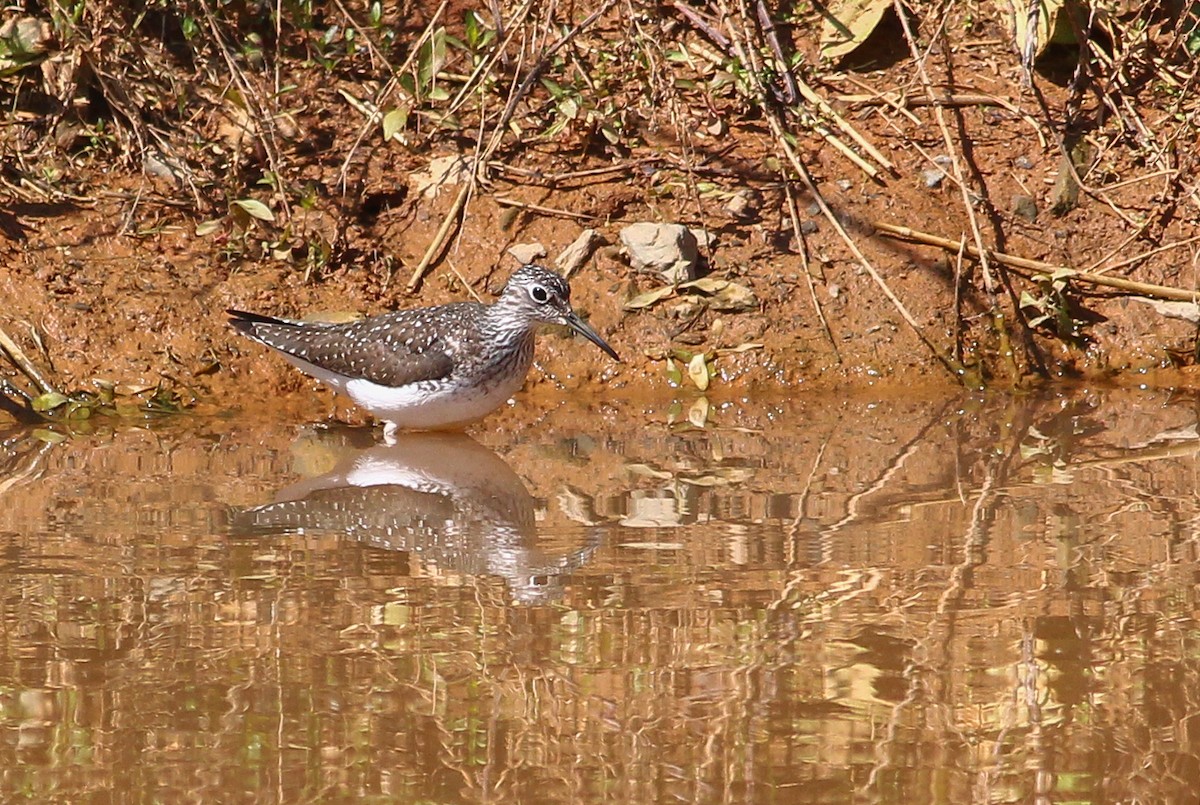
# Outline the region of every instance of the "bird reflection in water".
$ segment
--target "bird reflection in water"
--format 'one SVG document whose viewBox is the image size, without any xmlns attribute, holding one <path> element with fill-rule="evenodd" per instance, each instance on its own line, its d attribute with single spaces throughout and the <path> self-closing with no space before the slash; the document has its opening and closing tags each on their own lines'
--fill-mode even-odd
<svg viewBox="0 0 1200 805">
<path fill-rule="evenodd" d="M 567 574 L 586 563 L 601 539 L 597 528 L 589 528 L 582 543 L 540 539 L 536 521 L 538 503 L 512 468 L 497 454 L 462 433 L 398 433 L 395 444 L 362 448 L 346 443 L 333 471 L 292 484 L 277 493 L 275 502 L 237 512 L 231 524 L 234 535 L 257 535 L 314 532 L 335 533 L 377 549 L 414 552 L 426 566 L 471 575 L 494 575 L 505 579 L 515 601 L 528 604 L 550 602 L 562 596 Z"/>
</svg>

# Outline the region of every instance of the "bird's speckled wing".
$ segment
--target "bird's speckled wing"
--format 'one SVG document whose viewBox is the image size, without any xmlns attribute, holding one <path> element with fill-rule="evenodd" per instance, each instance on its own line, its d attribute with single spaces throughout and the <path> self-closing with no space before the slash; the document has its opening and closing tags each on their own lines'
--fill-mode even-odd
<svg viewBox="0 0 1200 805">
<path fill-rule="evenodd" d="M 458 303 L 437 308 L 400 311 L 342 324 L 320 324 L 281 319 L 230 310 L 230 324 L 243 333 L 265 345 L 323 369 L 353 379 L 360 378 L 386 386 L 397 387 L 413 383 L 443 379 L 451 373 L 454 364 L 448 345 L 440 335 L 435 317 L 443 321 L 456 315 L 469 315 L 473 303 Z"/>
</svg>

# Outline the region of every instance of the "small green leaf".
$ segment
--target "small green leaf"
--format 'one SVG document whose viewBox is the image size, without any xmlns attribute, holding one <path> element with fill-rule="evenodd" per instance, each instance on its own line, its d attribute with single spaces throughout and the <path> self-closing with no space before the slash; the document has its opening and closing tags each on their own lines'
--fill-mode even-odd
<svg viewBox="0 0 1200 805">
<path fill-rule="evenodd" d="M 398 107 L 389 111 L 384 117 L 382 121 L 383 134 L 385 142 L 392 140 L 401 131 L 406 128 L 409 114 L 409 109 L 406 107 Z"/>
<path fill-rule="evenodd" d="M 669 384 L 674 388 L 679 388 L 682 384 L 682 373 L 675 361 L 671 358 L 666 358 L 666 372 Z"/>
<path fill-rule="evenodd" d="M 40 413 L 47 413 L 62 405 L 68 401 L 67 397 L 58 392 L 51 391 L 43 394 L 33 399 L 31 405 L 34 411 Z"/>
<path fill-rule="evenodd" d="M 66 440 L 67 436 L 51 430 L 43 428 L 33 430 L 31 435 L 38 440 L 52 444 L 57 444 Z"/>
</svg>

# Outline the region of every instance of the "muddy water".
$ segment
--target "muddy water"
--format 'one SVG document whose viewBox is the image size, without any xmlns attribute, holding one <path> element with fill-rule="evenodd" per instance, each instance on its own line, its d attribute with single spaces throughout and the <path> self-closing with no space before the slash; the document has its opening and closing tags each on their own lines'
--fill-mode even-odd
<svg viewBox="0 0 1200 805">
<path fill-rule="evenodd" d="M 415 436 L 381 447 L 367 429 L 304 429 L 287 422 L 202 419 L 77 433 L 62 442 L 21 431 L 7 434 L 0 472 L 0 802 L 876 802 L 1191 801 L 1200 775 L 1200 641 L 1197 399 L 1155 393 L 1086 391 L 1033 398 L 738 402 L 711 406 L 626 405 L 546 408 L 467 437 Z"/>
</svg>

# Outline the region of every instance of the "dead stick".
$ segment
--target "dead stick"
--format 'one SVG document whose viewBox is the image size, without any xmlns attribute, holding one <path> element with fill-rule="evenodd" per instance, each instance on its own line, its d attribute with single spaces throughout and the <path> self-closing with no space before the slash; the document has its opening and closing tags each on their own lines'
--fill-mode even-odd
<svg viewBox="0 0 1200 805">
<path fill-rule="evenodd" d="M 817 93 L 801 79 L 798 83 L 798 89 L 805 99 L 814 104 L 821 112 L 832 120 L 865 151 L 883 167 L 892 173 L 896 172 L 894 164 L 889 160 L 839 114 Z"/>
<path fill-rule="evenodd" d="M 526 210 L 552 216 L 557 216 L 586 221 L 596 220 L 597 216 L 523 202 L 508 198 L 496 196 L 494 200 L 498 205 Z"/>
<path fill-rule="evenodd" d="M 988 255 L 997 262 L 1009 266 L 1051 275 L 1057 272 L 1060 276 L 1085 282 L 1095 285 L 1135 294 L 1174 301 L 1197 302 L 1200 298 L 1200 291 L 1184 289 L 1105 276 L 995 251 L 988 249 Z M 977 249 L 960 241 L 944 238 L 909 228 L 880 222 L 873 222 L 873 226 L 882 234 L 902 239 L 935 246 L 954 252 L 961 250 L 971 257 L 978 259 Z"/>
<path fill-rule="evenodd" d="M 411 294 L 416 290 L 429 266 L 435 257 L 441 250 L 451 230 L 458 221 L 473 186 L 473 181 L 465 181 L 450 209 L 418 265 L 414 270 L 406 286 L 406 291 Z"/>
<path fill-rule="evenodd" d="M 43 394 L 57 392 L 56 388 L 51 384 L 45 378 L 19 347 L 4 330 L 0 327 L 0 346 L 14 364 L 39 390 Z"/>
</svg>

